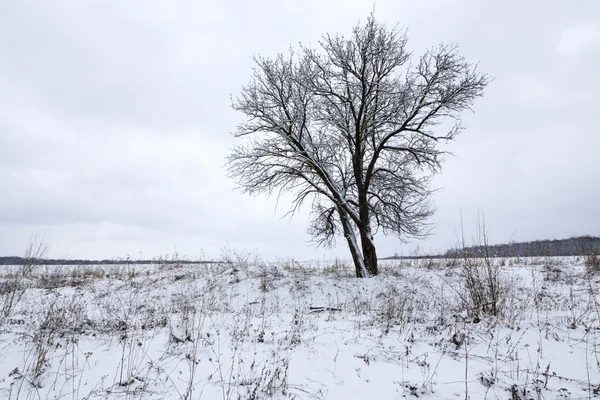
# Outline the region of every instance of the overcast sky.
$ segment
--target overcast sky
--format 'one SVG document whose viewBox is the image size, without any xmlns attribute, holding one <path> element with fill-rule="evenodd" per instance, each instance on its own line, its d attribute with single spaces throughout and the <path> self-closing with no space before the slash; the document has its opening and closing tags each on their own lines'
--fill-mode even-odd
<svg viewBox="0 0 600 400">
<path fill-rule="evenodd" d="M 253 55 L 275 56 L 300 42 L 314 45 L 323 32 L 346 34 L 373 9 L 373 1 L 285 1 L 265 0 L 243 1 L 0 0 L 0 255 L 21 255 L 31 235 L 40 232 L 52 239 L 51 257 L 150 257 L 178 252 L 191 257 L 217 258 L 223 248 L 255 251 L 267 259 L 292 257 L 298 259 L 348 257 L 342 240 L 334 250 L 312 248 L 305 232 L 308 210 L 291 220 L 283 218 L 287 208 L 272 198 L 247 196 L 234 191 L 234 183 L 225 177 L 224 158 L 234 141 L 230 134 L 243 117 L 230 109 L 230 100 L 251 77 Z M 443 174 L 435 178 L 436 227 L 428 240 L 403 244 L 394 237 L 377 237 L 378 255 L 409 254 L 418 244 L 423 252 L 443 250 L 455 243 L 462 209 L 467 240 L 475 229 L 478 210 L 484 213 L 493 242 L 565 237 L 584 234 L 600 235 L 600 73 L 600 0 L 485 1 L 481 0 L 376 1 L 376 17 L 383 23 L 408 27 L 409 45 L 416 55 L 441 42 L 458 42 L 464 56 L 495 78 L 470 114 L 463 117 L 468 129 L 447 149 L 455 154 L 445 162 Z"/>
</svg>

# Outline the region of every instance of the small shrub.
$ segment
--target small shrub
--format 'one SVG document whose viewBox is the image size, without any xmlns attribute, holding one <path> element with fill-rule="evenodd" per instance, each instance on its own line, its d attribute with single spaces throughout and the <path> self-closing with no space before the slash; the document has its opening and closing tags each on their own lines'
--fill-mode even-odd
<svg viewBox="0 0 600 400">
<path fill-rule="evenodd" d="M 22 263 L 16 272 L 5 278 L 7 278 L 4 282 L 0 282 L 0 324 L 9 317 L 12 312 L 21 300 L 27 287 L 26 282 L 31 279 L 32 275 L 40 260 L 44 258 L 48 251 L 49 247 L 49 240 L 41 235 L 37 235 L 32 237 L 25 252 Z"/>
<path fill-rule="evenodd" d="M 503 315 L 506 311 L 507 295 L 508 286 L 505 282 L 503 271 L 505 264 L 504 259 L 496 263 L 490 254 L 489 237 L 489 232 L 486 227 L 485 220 L 482 216 L 481 220 L 478 217 L 478 227 L 477 248 L 480 253 L 477 257 L 473 257 L 468 253 L 464 243 L 464 233 L 462 236 L 462 251 L 464 258 L 462 265 L 462 270 L 464 281 L 464 291 L 461 295 L 461 299 L 463 303 L 463 307 L 472 318 L 477 321 L 484 315 L 490 315 L 496 317 Z"/>
<path fill-rule="evenodd" d="M 589 274 L 598 274 L 600 271 L 600 258 L 598 253 L 598 249 L 594 249 L 589 252 L 585 259 L 586 272 Z"/>
<path fill-rule="evenodd" d="M 469 315 L 477 319 L 486 314 L 497 317 L 502 315 L 504 311 L 506 302 L 506 293 L 507 289 L 502 276 L 502 267 L 495 265 L 488 260 L 484 260 L 483 266 L 470 259 L 466 259 L 464 263 L 462 269 L 464 280 L 464 294 L 462 298 L 463 304 Z"/>
<path fill-rule="evenodd" d="M 399 325 L 402 326 L 410 321 L 414 312 L 413 303 L 410 294 L 399 290 L 394 285 L 388 285 L 386 289 L 377 296 L 380 301 L 378 308 L 379 312 L 379 319 L 382 325 L 383 334 L 388 334 L 392 327 Z"/>
<path fill-rule="evenodd" d="M 558 266 L 550 264 L 545 264 L 542 268 L 543 278 L 544 276 L 544 281 L 548 282 L 553 283 L 561 282 L 563 279 L 562 269 Z"/>
</svg>

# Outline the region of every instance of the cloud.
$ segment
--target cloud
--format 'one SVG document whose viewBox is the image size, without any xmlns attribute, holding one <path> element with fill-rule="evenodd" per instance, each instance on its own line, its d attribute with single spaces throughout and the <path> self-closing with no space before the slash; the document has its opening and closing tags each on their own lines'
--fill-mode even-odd
<svg viewBox="0 0 600 400">
<path fill-rule="evenodd" d="M 571 56 L 579 54 L 591 48 L 595 48 L 598 49 L 600 44 L 600 22 L 595 21 L 593 22 L 588 22 L 575 26 L 570 27 L 562 31 L 556 46 L 558 53 L 562 55 Z"/>
<path fill-rule="evenodd" d="M 292 220 L 284 218 L 287 202 L 264 196 L 252 197 L 235 192 L 233 182 L 225 176 L 224 159 L 235 140 L 229 135 L 243 117 L 230 109 L 230 100 L 251 77 L 253 54 L 273 56 L 300 42 L 314 44 L 326 32 L 348 34 L 359 19 L 364 21 L 373 8 L 372 3 L 357 1 L 291 1 L 284 6 L 273 0 L 220 2 L 91 0 L 86 2 L 0 1 L 0 255 L 21 253 L 31 233 L 42 231 L 53 238 L 52 255 L 99 258 L 142 253 L 148 257 L 177 250 L 182 254 L 218 257 L 223 246 L 256 250 L 266 258 L 291 257 L 299 259 L 348 256 L 342 239 L 333 250 L 313 249 L 305 233 L 308 206 Z M 376 16 L 389 26 L 408 27 L 409 45 L 416 55 L 440 42 L 458 42 L 465 56 L 496 79 L 475 106 L 476 114 L 465 114 L 467 129 L 448 149 L 455 153 L 435 182 L 444 189 L 434 195 L 439 211 L 433 236 L 424 242 L 403 244 L 393 237 L 376 237 L 380 256 L 411 250 L 417 244 L 428 250 L 443 250 L 454 242 L 462 208 L 466 227 L 473 227 L 478 209 L 484 212 L 497 240 L 508 240 L 516 229 L 523 240 L 585 233 L 599 234 L 600 216 L 595 210 L 600 200 L 600 165 L 595 153 L 600 144 L 595 121 L 600 78 L 594 68 L 600 61 L 597 51 L 598 22 L 574 24 L 600 12 L 597 1 L 578 8 L 559 0 L 527 2 L 427 1 L 381 1 L 376 4 Z"/>
</svg>

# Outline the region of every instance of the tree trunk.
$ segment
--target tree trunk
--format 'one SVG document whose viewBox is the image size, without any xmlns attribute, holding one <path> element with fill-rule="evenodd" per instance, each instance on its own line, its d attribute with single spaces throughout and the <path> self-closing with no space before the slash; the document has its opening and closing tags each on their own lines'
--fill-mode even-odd
<svg viewBox="0 0 600 400">
<path fill-rule="evenodd" d="M 367 271 L 370 276 L 374 276 L 378 274 L 378 268 L 376 248 L 374 244 L 370 226 L 364 229 L 360 229 L 360 234 L 362 247 L 362 251 L 364 260 L 365 267 Z"/>
<path fill-rule="evenodd" d="M 338 208 L 338 212 L 343 229 L 344 233 L 344 237 L 346 238 L 351 255 L 354 263 L 357 278 L 362 278 L 370 276 L 367 268 L 366 267 L 357 242 L 352 223 L 349 218 L 345 211 Z"/>
<path fill-rule="evenodd" d="M 360 224 L 358 228 L 361 240 L 363 258 L 366 270 L 369 276 L 375 276 L 378 274 L 377 255 L 373 239 L 370 220 L 369 206 L 366 191 L 363 190 L 359 192 L 359 204 Z"/>
</svg>

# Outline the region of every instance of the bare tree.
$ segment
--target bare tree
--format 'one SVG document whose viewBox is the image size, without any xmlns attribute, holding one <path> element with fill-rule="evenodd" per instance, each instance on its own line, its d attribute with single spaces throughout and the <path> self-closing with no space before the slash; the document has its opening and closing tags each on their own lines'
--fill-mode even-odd
<svg viewBox="0 0 600 400">
<path fill-rule="evenodd" d="M 460 113 L 470 108 L 476 98 L 481 96 L 489 78 L 459 56 L 456 45 L 441 45 L 428 51 L 412 66 L 405 32 L 384 27 L 371 15 L 364 26 L 358 25 L 350 37 L 325 35 L 320 42 L 320 51 L 301 45 L 299 53 L 281 54 L 274 59 L 256 57 L 253 77 L 233 102 L 233 108 L 247 116 L 233 136 L 248 137 L 244 144 L 236 146 L 228 158 L 229 173 L 247 193 L 273 192 L 294 194 L 291 215 L 308 199 L 312 204 L 312 220 L 308 231 L 318 244 L 331 245 L 339 232 L 346 239 L 355 265 L 357 278 L 377 275 L 377 255 L 373 235 L 381 230 L 386 234 L 395 234 L 401 239 L 426 235 L 427 219 L 432 215 L 430 177 L 441 168 L 443 151 L 438 148 L 438 143 L 453 140 L 462 129 Z"/>
</svg>

